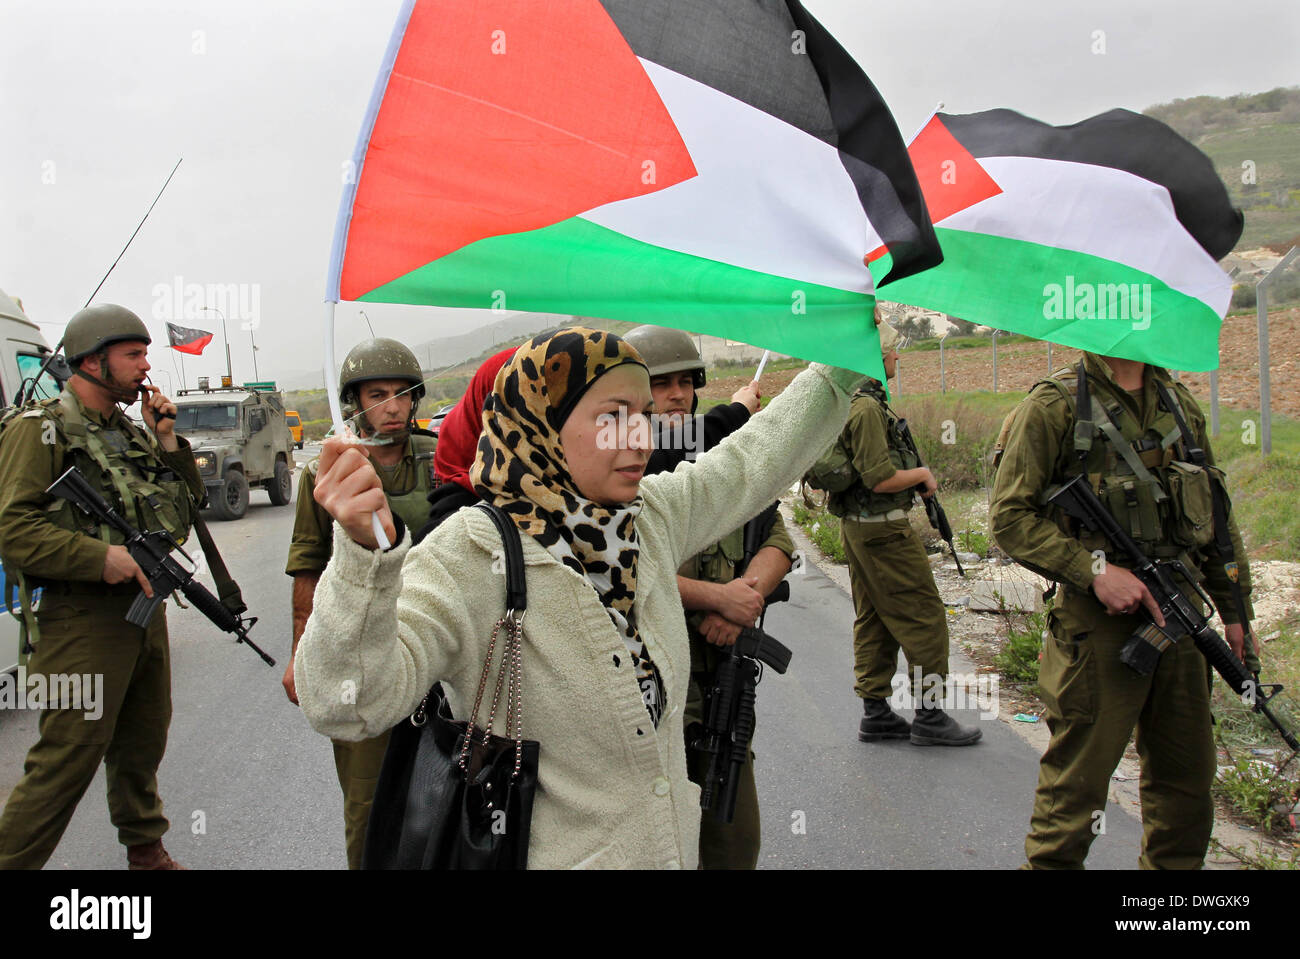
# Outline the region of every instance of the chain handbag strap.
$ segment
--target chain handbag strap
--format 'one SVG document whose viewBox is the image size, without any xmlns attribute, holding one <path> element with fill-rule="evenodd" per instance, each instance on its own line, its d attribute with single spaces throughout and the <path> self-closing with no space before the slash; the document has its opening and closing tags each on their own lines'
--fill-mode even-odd
<svg viewBox="0 0 1300 959">
<path fill-rule="evenodd" d="M 472 711 L 469 717 L 458 763 L 460 769 L 468 775 L 470 754 L 480 709 L 485 695 L 492 668 L 498 637 L 504 629 L 505 636 L 487 721 L 481 729 L 481 746 L 488 746 L 503 691 L 506 699 L 505 734 L 515 741 L 515 763 L 511 780 L 517 779 L 522 765 L 523 741 L 522 656 L 523 623 L 526 607 L 522 550 L 518 529 L 498 508 L 485 503 L 479 503 L 492 519 L 502 537 L 505 550 L 507 606 L 506 612 L 493 626 Z"/>
</svg>

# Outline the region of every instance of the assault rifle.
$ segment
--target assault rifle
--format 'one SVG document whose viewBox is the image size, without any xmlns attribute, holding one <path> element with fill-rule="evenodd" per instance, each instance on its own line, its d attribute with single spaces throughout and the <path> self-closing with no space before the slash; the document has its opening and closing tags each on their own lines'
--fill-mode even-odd
<svg viewBox="0 0 1300 959">
<path fill-rule="evenodd" d="M 945 512 L 935 493 L 928 496 L 921 495 L 931 527 L 935 529 L 950 548 L 960 576 L 964 577 L 964 572 L 955 548 L 953 531 Z M 918 462 L 923 462 L 906 420 L 901 418 L 896 420 L 898 433 L 905 446 L 915 455 Z M 918 484 L 915 488 L 918 493 L 924 494 L 925 490 L 924 484 Z"/>
<path fill-rule="evenodd" d="M 712 812 L 716 821 L 730 824 L 734 819 L 740 770 L 747 758 L 755 726 L 756 687 L 761 678 L 763 665 L 769 666 L 781 674 L 785 674 L 792 656 L 791 649 L 762 630 L 761 617 L 760 626 L 743 628 L 734 646 L 724 649 L 709 687 L 705 689 L 705 719 L 702 733 L 692 742 L 692 747 L 710 755 L 709 769 L 702 787 L 701 809 Z M 777 504 L 773 504 L 746 525 L 744 533 L 744 558 L 737 568 L 737 576 L 741 576 L 768 536 L 775 521 Z M 764 616 L 767 604 L 789 600 L 789 583 L 783 579 L 765 600 Z"/>
<path fill-rule="evenodd" d="M 123 535 L 126 549 L 144 573 L 153 591 L 152 600 L 142 590 L 132 603 L 125 618 L 128 623 L 141 628 L 146 627 L 159 605 L 177 589 L 202 613 L 223 631 L 235 634 L 236 642 L 246 644 L 270 666 L 275 666 L 275 660 L 252 642 L 247 635 L 258 618 L 237 615 L 194 578 L 194 569 L 187 570 L 170 555 L 174 549 L 189 559 L 174 538 L 165 530 L 143 533 L 136 529 L 114 510 L 74 466 L 65 471 L 46 491 L 72 503 L 88 515 Z"/>
<path fill-rule="evenodd" d="M 706 692 L 705 728 L 692 746 L 711 755 L 707 777 L 702 785 L 701 809 L 712 812 L 717 822 L 731 823 L 734 817 L 740 771 L 748 756 L 755 725 L 755 692 L 764 663 L 784 675 L 792 656 L 791 650 L 756 626 L 743 629 L 729 655 L 718 664 L 711 687 Z"/>
<path fill-rule="evenodd" d="M 1182 578 L 1207 603 L 1213 603 L 1183 563 L 1177 560 L 1150 560 L 1105 508 L 1093 490 L 1085 474 L 1079 474 L 1047 499 L 1091 531 L 1101 533 L 1112 547 L 1122 552 L 1132 565 L 1132 571 L 1151 593 L 1165 621 L 1163 629 L 1150 621 L 1134 632 L 1121 651 L 1121 661 L 1141 675 L 1151 675 L 1164 649 L 1188 636 L 1234 693 L 1267 718 L 1290 748 L 1300 751 L 1300 739 L 1281 722 L 1267 704 L 1284 688 L 1279 684 L 1261 684 L 1258 674 L 1252 674 L 1223 638 L 1208 625 L 1210 619 L 1192 604 L 1175 583 L 1175 575 Z"/>
</svg>

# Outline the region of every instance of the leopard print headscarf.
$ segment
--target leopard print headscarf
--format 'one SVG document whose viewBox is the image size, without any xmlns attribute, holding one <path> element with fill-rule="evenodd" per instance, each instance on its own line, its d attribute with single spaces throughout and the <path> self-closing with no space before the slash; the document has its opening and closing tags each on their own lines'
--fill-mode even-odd
<svg viewBox="0 0 1300 959">
<path fill-rule="evenodd" d="M 521 529 L 549 550 L 562 563 L 586 578 L 596 591 L 627 648 L 642 698 L 653 723 L 657 726 L 664 707 L 664 691 L 661 678 L 638 633 L 634 611 L 638 549 L 635 521 L 643 505 L 640 497 L 622 506 L 606 507 L 583 497 L 572 480 L 560 439 L 561 428 L 574 407 L 595 380 L 619 364 L 645 364 L 634 349 L 614 334 L 577 327 L 538 337 L 521 347 L 500 371 L 483 407 L 483 428 L 470 477 L 479 496 L 503 509 Z"/>
</svg>

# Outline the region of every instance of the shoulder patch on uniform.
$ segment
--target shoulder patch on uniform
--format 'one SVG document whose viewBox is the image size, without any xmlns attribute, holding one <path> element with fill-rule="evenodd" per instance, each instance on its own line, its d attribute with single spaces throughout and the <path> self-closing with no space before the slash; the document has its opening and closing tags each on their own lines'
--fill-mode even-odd
<svg viewBox="0 0 1300 959">
<path fill-rule="evenodd" d="M 1035 402 L 1042 406 L 1052 406 L 1066 401 L 1066 394 L 1060 387 L 1044 380 L 1036 385 L 1028 394 L 1027 399 Z"/>
</svg>

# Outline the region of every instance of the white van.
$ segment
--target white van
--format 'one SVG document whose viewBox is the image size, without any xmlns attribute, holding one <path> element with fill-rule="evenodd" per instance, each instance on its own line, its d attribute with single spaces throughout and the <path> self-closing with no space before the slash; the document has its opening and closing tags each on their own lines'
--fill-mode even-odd
<svg viewBox="0 0 1300 959">
<path fill-rule="evenodd" d="M 3 398 L 0 407 L 11 405 L 22 382 L 36 375 L 50 350 L 37 325 L 29 320 L 18 303 L 0 289 L 0 394 Z M 16 669 L 25 658 L 20 656 L 18 620 L 9 612 L 18 613 L 17 584 L 11 584 L 0 564 L 0 643 L 0 674 Z M 36 395 L 44 397 L 58 395 L 60 383 L 46 371 Z"/>
</svg>

